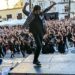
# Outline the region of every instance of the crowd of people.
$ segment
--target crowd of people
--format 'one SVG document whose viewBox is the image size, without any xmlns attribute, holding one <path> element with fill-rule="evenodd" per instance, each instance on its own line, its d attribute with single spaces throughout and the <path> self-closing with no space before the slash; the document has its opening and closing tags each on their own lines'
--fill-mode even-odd
<svg viewBox="0 0 75 75">
<path fill-rule="evenodd" d="M 49 48 L 50 49 L 49 52 L 51 51 L 53 54 L 55 50 L 54 51 L 54 46 L 56 46 L 57 50 L 59 51 L 57 52 L 64 53 L 65 53 L 66 47 L 68 50 L 68 42 L 70 47 L 74 46 L 75 48 L 75 27 L 74 20 L 72 19 L 65 19 L 63 20 L 52 20 L 46 21 L 47 32 L 44 37 L 46 40 L 45 39 L 46 44 Z M 46 46 L 44 49 L 47 48 Z M 47 45 L 48 43 L 49 45 L 50 46 Z"/>
<path fill-rule="evenodd" d="M 65 53 L 65 49 L 68 48 L 68 44 L 67 46 L 68 42 L 71 47 L 74 46 L 75 48 L 75 25 L 73 24 L 71 19 L 66 19 L 64 20 L 49 20 L 45 22 L 46 26 L 45 24 L 46 28 L 45 26 L 46 31 L 45 36 L 44 34 L 42 45 L 43 43 L 42 49 L 42 53 L 46 54 L 47 53 L 53 53 L 55 52 L 55 48 L 53 47 L 56 47 L 58 51 L 58 52 L 63 53 Z M 34 53 L 36 47 L 35 42 L 35 41 L 32 34 L 28 31 L 28 29 L 22 26 L 18 25 L 19 26 L 0 26 L 0 58 L 5 56 L 8 50 L 12 51 L 11 52 L 11 56 L 9 57 L 13 58 L 17 52 L 19 55 L 21 52 L 24 58 L 26 53 L 27 53 L 29 54 Z"/>
<path fill-rule="evenodd" d="M 33 42 L 31 41 L 34 41 L 31 34 L 27 31 L 29 30 L 25 28 L 22 27 L 24 26 L 12 26 L 14 27 L 10 26 L 11 27 L 7 26 L 3 26 L 5 27 L 0 27 L 0 57 L 4 57 L 9 49 L 11 52 L 11 58 L 13 58 L 16 53 L 20 54 L 20 51 L 22 53 L 23 57 L 25 57 L 25 53 L 31 54 L 32 53 L 31 48 L 33 46 Z"/>
</svg>

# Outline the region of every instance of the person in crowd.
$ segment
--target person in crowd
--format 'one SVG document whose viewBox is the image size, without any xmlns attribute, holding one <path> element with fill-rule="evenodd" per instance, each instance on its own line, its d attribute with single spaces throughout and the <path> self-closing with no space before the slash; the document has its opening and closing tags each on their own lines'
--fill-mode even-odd
<svg viewBox="0 0 75 75">
<path fill-rule="evenodd" d="M 56 40 L 57 40 L 58 51 L 61 53 L 65 53 L 65 44 L 64 43 L 62 34 L 59 32 L 58 32 Z"/>
<path fill-rule="evenodd" d="M 18 40 L 16 40 L 15 43 L 15 48 L 17 53 L 20 54 L 20 50 L 19 47 L 20 45 Z"/>
<path fill-rule="evenodd" d="M 14 56 L 14 46 L 12 41 L 8 41 L 10 52 L 11 50 L 11 57 L 9 58 L 13 58 Z"/>
<path fill-rule="evenodd" d="M 72 45 L 72 35 L 71 31 L 68 31 L 67 37 L 68 39 L 69 44 L 72 48 L 73 43 Z"/>
<path fill-rule="evenodd" d="M 67 40 L 67 36 L 66 32 L 64 32 L 62 33 L 63 39 L 63 41 L 66 49 L 67 48 L 68 50 Z"/>
<path fill-rule="evenodd" d="M 49 36 L 51 35 L 46 35 L 43 41 L 44 41 L 42 52 L 43 54 L 54 53 L 55 52 L 54 45 L 53 40 L 52 42 L 52 37 Z"/>
<path fill-rule="evenodd" d="M 25 45 L 24 40 L 21 40 L 20 43 L 20 49 L 23 56 L 24 58 L 25 56 Z"/>
<path fill-rule="evenodd" d="M 3 57 L 4 57 L 4 55 L 2 49 L 2 43 L 0 41 L 0 58 Z"/>
<path fill-rule="evenodd" d="M 75 33 L 74 33 L 71 39 L 72 39 L 72 40 L 75 48 Z"/>
<path fill-rule="evenodd" d="M 4 57 L 7 53 L 10 48 L 11 53 L 10 53 L 12 56 L 13 58 L 15 55 L 15 54 L 19 53 L 23 53 L 24 50 L 24 54 L 21 55 L 25 56 L 23 55 L 27 53 L 30 54 L 33 52 L 34 54 L 36 47 L 35 40 L 32 34 L 32 33 L 27 32 L 30 30 L 26 28 L 21 25 L 18 26 L 0 26 L 0 57 Z M 72 24 L 72 19 L 67 19 L 62 20 L 48 20 L 44 21 L 46 22 L 46 27 L 47 29 L 45 35 L 46 36 L 45 39 L 47 38 L 48 39 L 48 43 L 46 40 L 42 43 L 45 45 L 48 44 L 49 50 L 49 51 L 54 50 L 49 48 L 53 47 L 51 48 L 55 48 L 56 50 L 56 47 L 59 52 L 60 50 L 60 54 L 63 50 L 63 53 L 65 53 L 65 50 L 68 46 L 68 48 L 74 45 L 75 47 L 75 25 L 73 22 Z M 23 45 L 24 48 L 22 48 L 24 49 L 20 48 L 23 43 L 24 47 Z M 22 39 L 22 44 L 20 43 L 21 41 Z M 18 45 L 16 48 L 17 43 Z M 57 34 L 60 33 L 60 35 Z M 67 44 L 70 43 L 70 45 Z M 50 46 L 51 44 L 51 47 Z M 62 47 L 62 50 L 61 49 Z M 14 56 L 13 55 L 14 53 Z"/>
</svg>

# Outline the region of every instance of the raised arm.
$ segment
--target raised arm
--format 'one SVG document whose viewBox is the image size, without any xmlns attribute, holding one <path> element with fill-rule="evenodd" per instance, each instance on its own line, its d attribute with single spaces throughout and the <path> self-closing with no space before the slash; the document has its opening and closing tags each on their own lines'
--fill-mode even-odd
<svg viewBox="0 0 75 75">
<path fill-rule="evenodd" d="M 25 3 L 25 4 L 22 10 L 25 15 L 27 16 L 31 13 L 27 11 L 26 8 L 29 4 L 30 3 Z"/>
<path fill-rule="evenodd" d="M 47 12 L 55 5 L 57 4 L 54 2 L 53 3 L 53 4 L 44 10 L 42 13 L 46 13 Z"/>
</svg>

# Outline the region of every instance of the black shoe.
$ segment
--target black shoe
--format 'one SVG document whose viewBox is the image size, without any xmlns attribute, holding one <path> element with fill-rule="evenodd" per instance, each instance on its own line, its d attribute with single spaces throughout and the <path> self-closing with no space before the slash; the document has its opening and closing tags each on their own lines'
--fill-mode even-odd
<svg viewBox="0 0 75 75">
<path fill-rule="evenodd" d="M 35 61 L 34 59 L 33 63 L 36 62 L 40 64 L 40 61 L 39 60 Z"/>
<path fill-rule="evenodd" d="M 39 59 L 37 62 L 40 64 L 40 63 Z"/>
<path fill-rule="evenodd" d="M 41 65 L 39 61 L 35 62 L 32 63 L 39 66 L 40 65 Z"/>
</svg>

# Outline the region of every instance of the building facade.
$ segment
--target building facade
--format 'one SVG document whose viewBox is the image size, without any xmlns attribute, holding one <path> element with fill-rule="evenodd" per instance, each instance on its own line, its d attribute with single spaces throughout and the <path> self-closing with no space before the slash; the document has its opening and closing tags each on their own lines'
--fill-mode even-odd
<svg viewBox="0 0 75 75">
<path fill-rule="evenodd" d="M 37 4 L 41 6 L 42 10 L 43 10 L 52 4 L 52 1 L 56 2 L 58 4 L 56 5 L 47 13 L 58 12 L 59 14 L 59 19 L 65 19 L 63 18 L 68 17 L 69 9 L 69 4 L 69 0 L 31 0 L 31 5 L 31 9 L 33 9 L 33 7 Z M 23 14 L 22 9 L 25 3 L 25 2 L 29 2 L 30 0 L 18 0 L 18 1 L 14 6 L 14 8 L 10 8 L 2 10 L 0 10 L 0 20 L 4 20 L 13 19 L 18 19 L 16 18 L 20 19 L 25 18 L 27 17 Z M 70 16 L 71 17 L 75 16 L 75 6 L 74 8 L 75 3 L 73 2 L 72 1 L 70 8 L 71 8 L 70 13 L 71 11 Z M 28 12 L 29 11 L 29 7 L 27 7 Z M 68 2 L 68 3 L 66 3 L 64 2 Z M 70 0 L 73 1 L 75 0 Z M 9 0 L 7 0 L 7 1 L 8 1 Z M 63 3 L 62 4 L 62 2 L 63 2 Z"/>
<path fill-rule="evenodd" d="M 52 8 L 49 12 L 49 13 L 54 12 L 58 12 L 59 14 L 59 19 L 63 19 L 67 17 L 68 17 L 69 12 L 69 0 L 37 0 L 32 0 L 32 7 L 37 4 L 41 6 L 42 8 L 42 10 L 46 8 L 47 7 L 52 4 L 52 1 L 56 2 L 58 4 Z M 74 8 L 75 3 L 74 0 L 70 0 L 70 1 L 74 1 L 72 2 L 70 2 L 71 6 L 70 4 L 70 17 L 74 17 L 75 15 L 74 11 L 75 13 L 75 6 Z"/>
<path fill-rule="evenodd" d="M 22 11 L 23 5 L 24 0 L 23 2 L 23 0 L 19 0 L 15 5 L 13 8 L 9 8 L 1 10 L 0 11 L 0 21 L 4 20 L 13 19 L 20 19 L 25 18 L 25 16 Z"/>
</svg>

